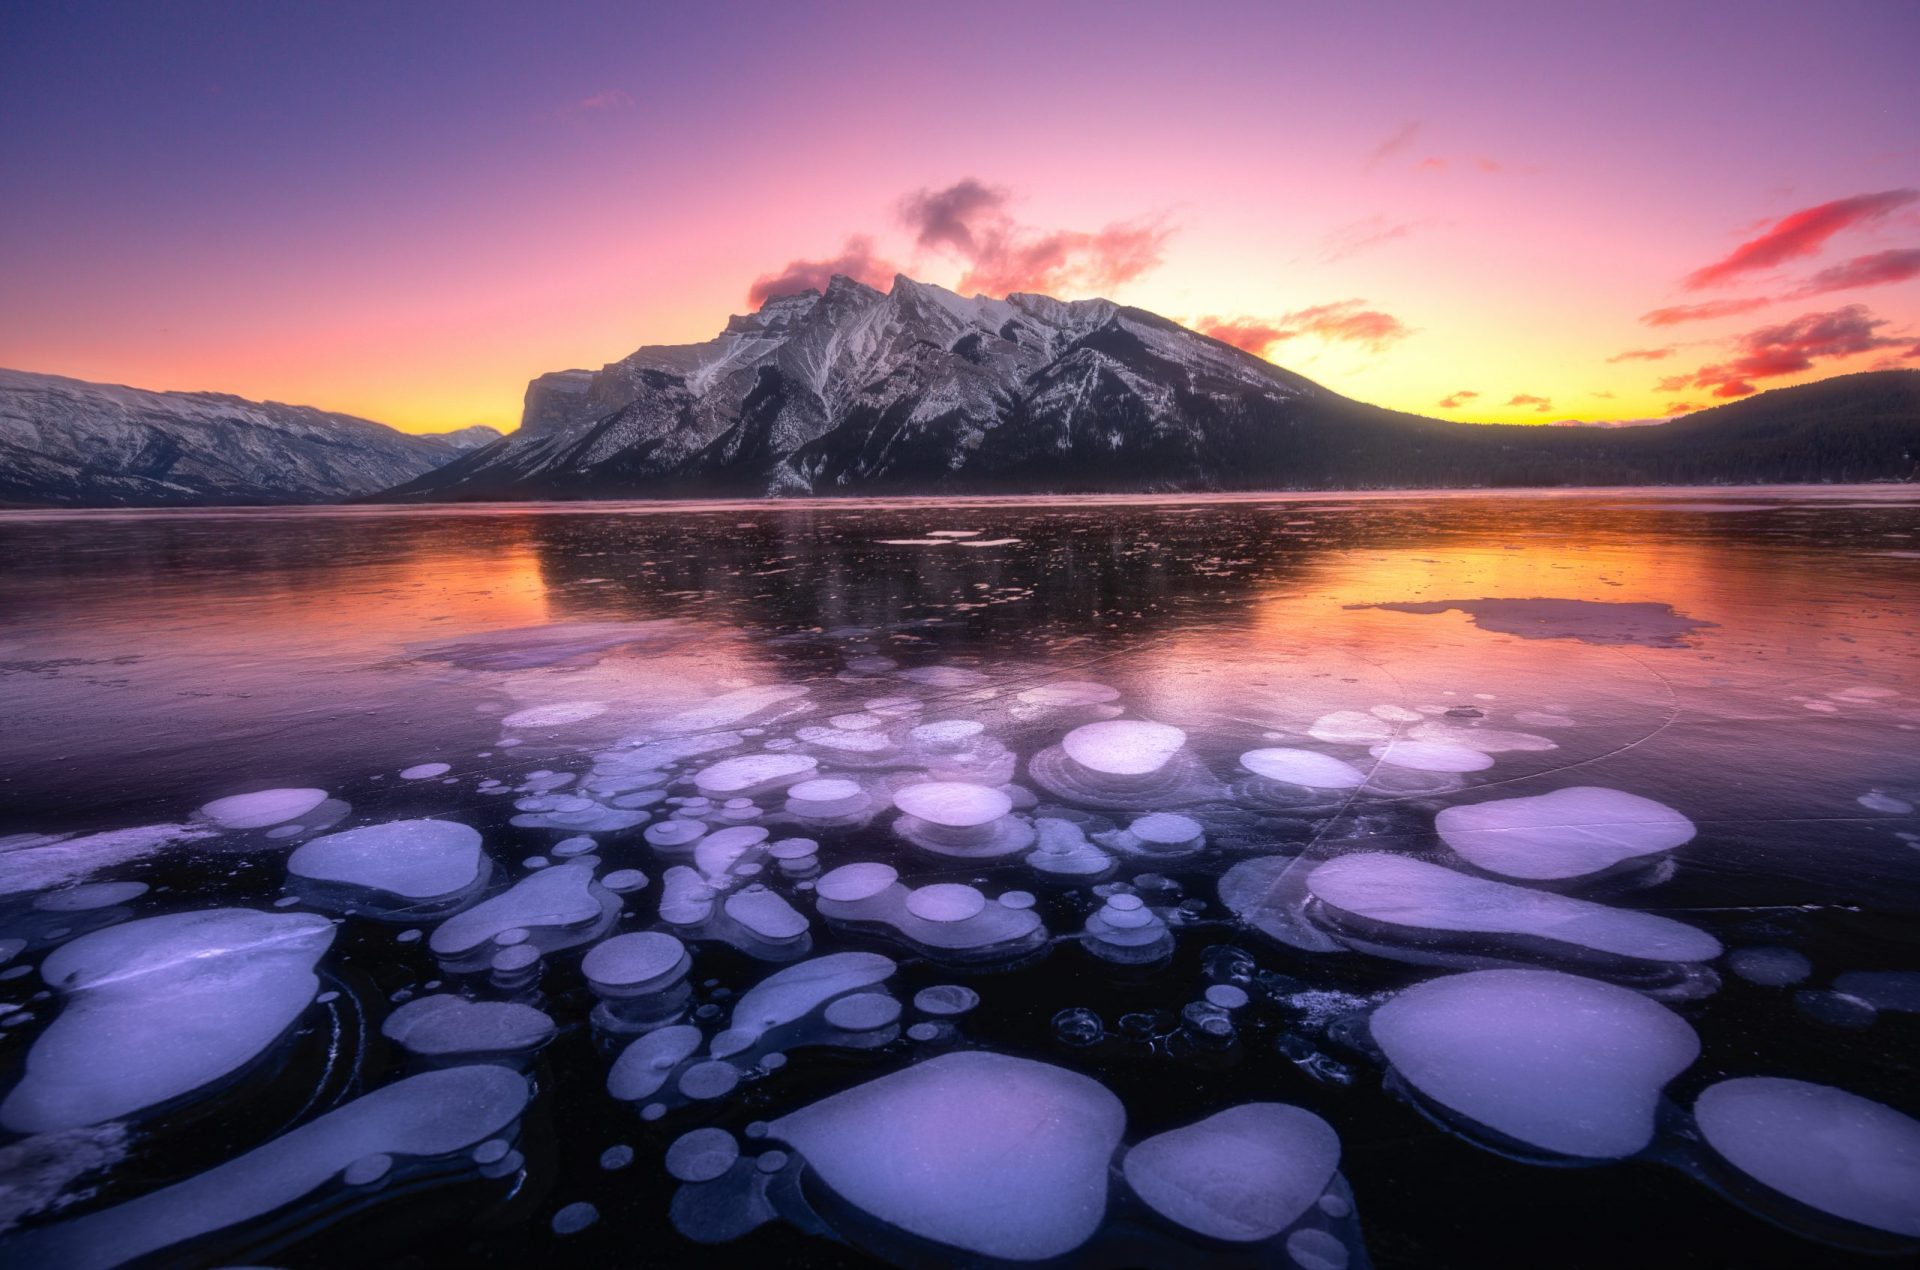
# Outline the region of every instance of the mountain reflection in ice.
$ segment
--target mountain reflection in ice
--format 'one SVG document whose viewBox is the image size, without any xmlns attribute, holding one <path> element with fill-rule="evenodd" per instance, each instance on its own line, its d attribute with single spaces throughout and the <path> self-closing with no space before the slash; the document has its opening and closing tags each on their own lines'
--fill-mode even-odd
<svg viewBox="0 0 1920 1270">
<path fill-rule="evenodd" d="M 1913 563 L 1920 505 L 1897 490 L 1768 494 L 1353 497 L 273 512 L 0 518 L 0 692 L 0 1129 L 0 1262 L 27 1266 L 383 1262 L 695 1264 L 722 1255 L 815 1264 L 1388 1265 L 1846 1264 L 1920 1249 L 1920 1106 L 1911 1093 L 1920 961 L 1909 931 L 1920 902 L 1920 580 Z"/>
</svg>

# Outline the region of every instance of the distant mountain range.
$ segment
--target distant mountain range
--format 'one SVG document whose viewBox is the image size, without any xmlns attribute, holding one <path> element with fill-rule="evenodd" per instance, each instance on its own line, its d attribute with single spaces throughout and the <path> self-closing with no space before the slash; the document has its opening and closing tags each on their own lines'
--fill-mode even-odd
<svg viewBox="0 0 1920 1270">
<path fill-rule="evenodd" d="M 488 428 L 422 438 L 342 415 L 205 394 L 152 393 L 0 371 L 0 502 L 85 503 L 504 500 L 698 496 L 1220 490 L 1920 480 L 1920 370 L 1866 372 L 1767 393 L 1671 421 L 1642 427 L 1474 425 L 1369 407 L 1158 315 L 1100 300 L 1066 302 L 1036 294 L 969 298 L 901 276 L 887 293 L 838 276 L 825 291 L 776 297 L 703 344 L 646 347 L 602 369 L 543 374 L 529 386 L 521 429 L 501 439 Z"/>
<path fill-rule="evenodd" d="M 395 500 L 641 497 L 704 495 L 1420 487 L 1913 479 L 1920 474 L 1920 371 L 1859 374 L 1774 392 L 1663 424 L 1635 428 L 1470 425 L 1395 412 L 1346 399 L 1275 365 L 1151 313 L 1101 300 L 1066 302 L 1038 295 L 967 298 L 902 276 L 885 293 L 841 276 L 820 292 L 777 297 L 703 344 L 647 347 L 596 372 L 569 369 L 533 380 L 519 432 L 380 495 Z"/>
<path fill-rule="evenodd" d="M 332 502 L 378 491 L 411 480 L 473 448 L 500 440 L 498 430 L 479 426 L 439 435 L 409 434 L 354 416 L 211 393 L 157 392 L 0 369 L 0 505 L 139 506 Z"/>
</svg>

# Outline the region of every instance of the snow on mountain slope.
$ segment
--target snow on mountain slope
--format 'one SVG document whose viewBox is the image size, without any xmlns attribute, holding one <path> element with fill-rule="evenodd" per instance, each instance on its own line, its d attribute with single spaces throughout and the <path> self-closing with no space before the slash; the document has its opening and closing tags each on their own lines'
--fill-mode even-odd
<svg viewBox="0 0 1920 1270">
<path fill-rule="evenodd" d="M 503 445 L 461 460 L 393 492 L 396 497 L 457 498 L 611 494 L 693 488 L 739 492 L 823 492 L 844 487 L 990 476 L 1001 463 L 1020 465 L 1035 446 L 1055 457 L 1113 459 L 1146 443 L 1146 459 L 1156 464 L 1175 451 L 1168 438 L 1188 435 L 1185 453 L 1208 450 L 1206 439 L 1191 437 L 1195 401 L 1259 399 L 1275 410 L 1319 391 L 1304 379 L 1160 318 L 1104 300 L 1066 301 L 1030 294 L 967 297 L 899 275 L 886 293 L 840 276 L 826 290 L 772 298 L 758 313 L 733 317 L 715 339 L 698 344 L 647 347 L 597 372 L 567 371 L 540 377 L 530 384 L 522 429 Z M 1190 464 L 1161 474 L 1171 482 L 1193 477 Z"/>
<path fill-rule="evenodd" d="M 90 505 L 236 504 L 327 501 L 383 489 L 418 477 L 473 447 L 499 439 L 492 428 L 466 429 L 446 437 L 413 436 L 367 420 L 308 407 L 254 402 L 223 394 L 152 391 L 0 369 L 0 503 Z"/>
</svg>

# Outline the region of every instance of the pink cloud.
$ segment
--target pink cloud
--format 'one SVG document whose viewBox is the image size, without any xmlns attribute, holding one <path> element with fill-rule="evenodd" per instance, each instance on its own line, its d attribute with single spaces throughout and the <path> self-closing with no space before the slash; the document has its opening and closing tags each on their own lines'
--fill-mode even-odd
<svg viewBox="0 0 1920 1270">
<path fill-rule="evenodd" d="M 1464 405 L 1470 400 L 1478 398 L 1481 394 L 1472 390 L 1459 390 L 1443 398 L 1437 403 L 1440 408 L 1447 409 L 1457 409 Z"/>
<path fill-rule="evenodd" d="M 749 288 L 748 301 L 757 309 L 771 297 L 795 294 L 811 289 L 824 292 L 834 275 L 844 275 L 871 286 L 885 288 L 898 271 L 893 265 L 875 255 L 871 240 L 861 235 L 847 239 L 840 256 L 818 260 L 793 260 L 777 271 L 759 276 Z"/>
<path fill-rule="evenodd" d="M 1410 120 L 1403 124 L 1373 149 L 1368 160 L 1368 166 L 1372 166 L 1387 158 L 1404 151 L 1413 143 L 1422 126 L 1419 120 Z"/>
<path fill-rule="evenodd" d="M 958 289 L 998 296 L 1028 291 L 1052 294 L 1109 291 L 1159 266 L 1172 230 L 1156 218 L 1111 223 L 1098 230 L 1040 230 L 1018 223 L 1009 211 L 1011 192 L 969 177 L 942 189 L 922 189 L 901 200 L 900 215 L 919 247 L 954 256 L 966 266 Z"/>
<path fill-rule="evenodd" d="M 1772 301 L 1765 297 L 1711 301 L 1693 305 L 1685 305 L 1656 309 L 1643 315 L 1640 320 L 1644 324 L 1656 327 L 1670 326 L 1691 321 L 1706 320 L 1749 312 L 1769 305 Z"/>
<path fill-rule="evenodd" d="M 1920 189 L 1899 189 L 1836 200 L 1798 211 L 1777 221 L 1755 237 L 1741 244 L 1725 257 L 1688 275 L 1683 281 L 1685 289 L 1696 290 L 1724 284 L 1749 274 L 1817 253 L 1829 238 L 1844 230 L 1881 220 L 1896 210 L 1920 198 Z"/>
<path fill-rule="evenodd" d="M 1550 398 L 1525 393 L 1517 394 L 1508 400 L 1507 405 L 1512 406 L 1532 406 L 1536 412 L 1549 412 L 1552 408 L 1552 403 Z"/>
<path fill-rule="evenodd" d="M 1818 361 L 1839 358 L 1878 349 L 1904 346 L 1908 339 L 1883 336 L 1878 331 L 1889 323 L 1884 319 L 1875 318 L 1865 306 L 1853 304 L 1826 313 L 1809 313 L 1785 323 L 1758 328 L 1735 339 L 1737 355 L 1727 361 L 1704 366 L 1692 373 L 1663 380 L 1659 386 L 1663 392 L 1690 386 L 1710 390 L 1715 397 L 1738 398 L 1758 391 L 1752 380 L 1793 375 L 1813 368 Z"/>
<path fill-rule="evenodd" d="M 1837 291 L 1903 282 L 1920 276 L 1920 249 L 1894 249 L 1857 257 L 1818 272 L 1791 293 L 1795 299 Z"/>
<path fill-rule="evenodd" d="M 1664 346 L 1656 348 L 1636 349 L 1627 350 L 1606 359 L 1611 364 L 1633 361 L 1652 361 L 1663 360 L 1673 355 L 1676 350 L 1674 346 Z"/>
<path fill-rule="evenodd" d="M 1365 300 L 1351 299 L 1290 312 L 1277 319 L 1203 317 L 1193 325 L 1196 330 L 1260 356 L 1266 356 L 1276 344 L 1310 334 L 1326 342 L 1349 342 L 1379 352 L 1413 333 L 1401 320 L 1383 311 L 1365 308 Z"/>
<path fill-rule="evenodd" d="M 579 119 L 584 116 L 633 106 L 635 102 L 631 95 L 620 89 L 607 89 L 568 104 L 548 113 L 545 117 L 562 121 Z"/>
</svg>

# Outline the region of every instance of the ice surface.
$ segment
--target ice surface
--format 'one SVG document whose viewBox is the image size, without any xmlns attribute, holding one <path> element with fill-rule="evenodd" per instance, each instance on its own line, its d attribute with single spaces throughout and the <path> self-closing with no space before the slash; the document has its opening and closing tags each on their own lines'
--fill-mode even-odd
<svg viewBox="0 0 1920 1270">
<path fill-rule="evenodd" d="M 325 790 L 306 788 L 276 788 L 217 799 L 202 806 L 199 813 L 224 829 L 237 830 L 263 828 L 294 820 L 319 806 L 328 797 Z"/>
<path fill-rule="evenodd" d="M 1294 748 L 1265 748 L 1242 753 L 1240 760 L 1243 767 L 1261 777 L 1319 789 L 1355 789 L 1365 782 L 1365 773 L 1343 760 L 1314 751 Z"/>
<path fill-rule="evenodd" d="M 1289 1227 L 1315 1203 L 1332 1179 L 1340 1157 L 1340 1139 L 1325 1121 L 1308 1111 L 1281 1103 L 1250 1103 L 1222 1110 L 1196 1123 L 1148 1138 L 1126 1152 L 1123 1171 L 1129 1187 L 1157 1213 L 1181 1226 L 1211 1238 L 1240 1242 L 1271 1238 Z"/>
<path fill-rule="evenodd" d="M 402 820 L 373 825 L 316 838 L 300 846 L 287 858 L 288 873 L 309 881 L 335 884 L 378 893 L 378 899 L 389 902 L 444 900 L 485 884 L 492 866 L 483 851 L 481 833 L 467 826 L 442 820 Z"/>
<path fill-rule="evenodd" d="M 241 1069 L 282 1036 L 312 1001 L 319 985 L 313 968 L 334 939 L 334 926 L 320 915 L 229 908 L 170 914 L 137 920 L 78 937 L 49 954 L 40 967 L 47 984 L 67 998 L 61 1013 L 35 1041 L 27 1056 L 25 1074 L 0 1105 L 0 1124 L 16 1132 L 44 1132 L 119 1118 L 191 1094 Z"/>
<path fill-rule="evenodd" d="M 605 703 L 594 701 L 567 701 L 526 708 L 507 715 L 500 720 L 503 728 L 526 728 L 557 727 L 598 717 L 609 709 Z"/>
<path fill-rule="evenodd" d="M 1670 1010 L 1629 989 L 1553 971 L 1488 969 L 1414 984 L 1377 1009 L 1370 1020 L 1371 1034 L 1397 1073 L 1428 1099 L 1502 1135 L 1545 1152 L 1590 1159 L 1613 1159 L 1634 1155 L 1651 1141 L 1661 1089 L 1698 1057 L 1701 1044 L 1691 1028 Z"/>
<path fill-rule="evenodd" d="M 1867 1002 L 1876 1009 L 1903 1012 L 1920 1012 L 1920 971 L 1850 971 L 1837 976 L 1833 986 L 1836 991 Z"/>
<path fill-rule="evenodd" d="M 1651 602 L 1607 602 L 1551 598 L 1528 598 L 1389 603 L 1361 606 L 1413 614 L 1436 614 L 1455 609 L 1464 613 L 1481 629 L 1533 639 L 1571 639 L 1594 644 L 1636 644 L 1657 647 L 1681 647 L 1695 631 L 1715 624 L 1687 618 L 1666 604 Z"/>
<path fill-rule="evenodd" d="M 1700 962 L 1720 956 L 1721 946 L 1711 935 L 1669 918 L 1609 906 L 1468 875 L 1403 856 L 1377 852 L 1359 852 L 1341 856 L 1315 867 L 1305 881 L 1310 896 L 1342 914 L 1408 932 L 1422 931 L 1526 936 L 1625 958 L 1671 962 Z"/>
<path fill-rule="evenodd" d="M 838 1197 L 880 1222 L 975 1255 L 1037 1261 L 1063 1255 L 1087 1241 L 1105 1218 L 1109 1161 L 1124 1132 L 1125 1112 L 1114 1096 L 1088 1077 L 1024 1059 L 977 1051 L 943 1055 L 822 1100 L 771 1122 L 769 1134 L 796 1149 L 822 1183 Z"/>
<path fill-rule="evenodd" d="M 1734 1167 L 1772 1189 L 1831 1216 L 1910 1238 L 1920 1237 L 1920 1120 L 1843 1090 L 1798 1080 L 1772 1077 L 1746 1077 L 1722 1081 L 1705 1089 L 1694 1106 L 1694 1117 L 1706 1142 Z"/>
<path fill-rule="evenodd" d="M 1119 777 L 1143 776 L 1158 772 L 1186 743 L 1186 733 L 1170 725 L 1138 720 L 1110 720 L 1082 726 L 1069 732 L 1061 743 L 1067 756 L 1090 772 Z"/>
<path fill-rule="evenodd" d="M 49 835 L 15 835 L 0 842 L 0 896 L 38 891 L 82 879 L 94 872 L 151 856 L 173 846 L 198 841 L 215 835 L 218 831 L 203 824 L 152 824 L 77 836 Z"/>
<path fill-rule="evenodd" d="M 1435 826 L 1441 838 L 1464 859 L 1479 868 L 1508 877 L 1532 880 L 1564 880 L 1599 872 L 1636 857 L 1667 851 L 1689 842 L 1697 832 L 1692 821 L 1666 804 L 1618 790 L 1589 786 L 1573 786 L 1537 796 L 1451 806 L 1438 813 Z"/>
<path fill-rule="evenodd" d="M 243 1155 L 185 1181 L 83 1217 L 25 1234 L 0 1248 L 12 1264 L 56 1270 L 106 1270 L 221 1229 L 267 1215 L 321 1188 L 355 1163 L 380 1154 L 402 1159 L 451 1156 L 507 1129 L 518 1118 L 531 1095 L 525 1078 L 506 1067 L 471 1065 L 423 1073 L 377 1089 Z"/>
</svg>

